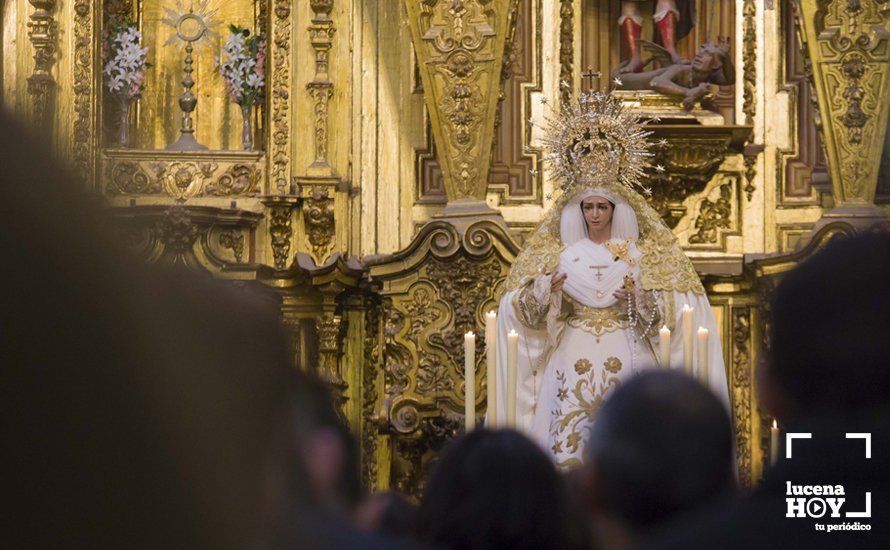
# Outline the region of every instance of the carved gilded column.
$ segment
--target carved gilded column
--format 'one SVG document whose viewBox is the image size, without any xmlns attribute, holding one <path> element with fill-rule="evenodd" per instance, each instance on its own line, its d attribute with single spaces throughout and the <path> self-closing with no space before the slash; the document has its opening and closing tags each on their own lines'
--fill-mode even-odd
<svg viewBox="0 0 890 550">
<path fill-rule="evenodd" d="M 355 368 L 360 363 L 362 355 L 354 344 L 363 340 L 364 320 L 360 311 L 357 315 L 349 296 L 359 285 L 365 274 L 363 266 L 355 259 L 335 254 L 331 262 L 312 271 L 311 281 L 313 286 L 321 294 L 320 315 L 316 317 L 316 328 L 318 339 L 318 357 L 317 372 L 329 385 L 333 394 L 345 417 L 353 425 L 357 426 L 361 412 L 361 398 L 357 392 L 361 383 Z M 345 356 L 348 344 L 347 340 L 353 342 L 353 355 Z M 351 328 L 354 334 L 354 338 L 347 338 L 348 334 L 347 328 Z M 347 327 L 351 315 L 356 325 Z"/>
<path fill-rule="evenodd" d="M 28 35 L 34 50 L 34 70 L 27 80 L 27 92 L 32 96 L 34 104 L 33 115 L 33 123 L 39 132 L 51 132 L 52 109 L 56 91 L 56 83 L 52 76 L 51 72 L 57 49 L 57 25 L 52 14 L 56 4 L 56 0 L 28 0 L 35 10 L 30 16 L 28 23 Z"/>
<path fill-rule="evenodd" d="M 753 438 L 752 429 L 755 405 L 751 359 L 752 355 L 751 344 L 751 308 L 747 307 L 732 308 L 732 358 L 730 383 L 733 405 L 733 422 L 736 442 L 739 482 L 742 487 L 750 488 L 754 481 Z"/>
<path fill-rule="evenodd" d="M 326 383 L 330 385 L 335 399 L 341 407 L 346 402 L 345 392 L 348 385 L 341 375 L 339 367 L 341 331 L 343 327 L 342 317 L 334 313 L 335 303 L 331 300 L 325 300 L 325 311 L 316 321 L 316 326 L 318 337 L 318 360 L 317 371 L 319 375 Z"/>
<path fill-rule="evenodd" d="M 100 61 L 94 43 L 100 39 L 97 30 L 97 12 L 94 1 L 86 0 L 76 0 L 73 5 L 74 13 L 73 19 L 74 47 L 73 56 L 73 105 L 74 117 L 71 144 L 71 157 L 75 168 L 82 181 L 91 184 L 95 182 L 96 157 L 98 148 L 98 105 L 100 93 L 97 83 L 97 65 Z"/>
<path fill-rule="evenodd" d="M 415 49 L 418 60 L 425 98 L 449 202 L 441 216 L 468 216 L 493 213 L 485 201 L 502 61 L 508 29 L 510 0 L 405 0 Z"/>
<path fill-rule="evenodd" d="M 743 40 L 743 111 L 745 118 L 745 124 L 754 126 L 757 108 L 757 3 L 753 0 L 744 0 L 743 7 L 744 27 Z M 753 194 L 756 189 L 754 182 L 758 158 L 765 148 L 762 144 L 749 143 L 744 150 L 745 173 L 746 185 L 744 189 L 748 201 L 752 200 Z"/>
<path fill-rule="evenodd" d="M 873 206 L 880 163 L 890 108 L 890 11 L 883 0 L 796 0 L 802 40 L 811 60 L 813 81 L 821 113 L 824 140 L 836 207 L 824 215 L 814 232 L 826 223 L 841 218 L 859 227 L 887 217 L 882 211 Z"/>
<path fill-rule="evenodd" d="M 271 99 L 269 123 L 270 137 L 268 141 L 269 147 L 271 193 L 288 193 L 290 184 L 291 134 L 290 121 L 292 52 L 291 47 L 291 22 L 292 0 L 274 0 L 269 46 L 272 66 L 272 74 L 269 92 Z"/>
<path fill-rule="evenodd" d="M 314 161 L 309 167 L 308 174 L 318 176 L 332 176 L 333 172 L 327 157 L 327 147 L 328 105 L 333 93 L 333 84 L 329 78 L 329 56 L 333 38 L 336 31 L 333 21 L 330 16 L 335 0 L 310 0 L 310 6 L 315 14 L 308 29 L 311 44 L 315 52 L 315 78 L 306 85 L 314 106 L 314 148 L 315 152 Z"/>
<path fill-rule="evenodd" d="M 307 168 L 305 174 L 294 178 L 298 193 L 303 201 L 301 212 L 307 247 L 314 262 L 318 265 L 324 264 L 335 250 L 336 226 L 335 222 L 338 205 L 346 205 L 339 196 L 346 188 L 332 167 L 328 154 L 329 103 L 333 95 L 334 84 L 330 79 L 330 52 L 336 29 L 331 15 L 335 0 L 310 0 L 310 6 L 314 14 L 308 30 L 311 45 L 315 53 L 315 73 L 312 81 L 306 84 L 307 92 L 312 101 L 313 111 L 312 133 L 314 150 L 313 161 Z M 345 219 L 345 212 L 340 216 Z"/>
</svg>

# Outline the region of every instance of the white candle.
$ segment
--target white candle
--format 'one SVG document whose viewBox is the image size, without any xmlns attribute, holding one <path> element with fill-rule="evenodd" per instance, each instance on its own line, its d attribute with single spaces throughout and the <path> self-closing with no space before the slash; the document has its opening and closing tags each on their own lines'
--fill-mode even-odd
<svg viewBox="0 0 890 550">
<path fill-rule="evenodd" d="M 497 409 L 497 386 L 496 373 L 497 329 L 497 313 L 493 310 L 486 314 L 485 336 L 487 367 L 487 412 L 486 417 L 489 428 L 498 428 Z"/>
<path fill-rule="evenodd" d="M 683 351 L 684 369 L 690 376 L 694 374 L 693 369 L 693 315 L 694 309 L 687 304 L 683 307 L 681 315 L 683 331 L 682 339 L 683 345 Z"/>
<path fill-rule="evenodd" d="M 465 334 L 464 350 L 465 352 L 465 430 L 468 432 L 474 429 L 476 420 L 475 415 L 475 336 L 472 331 Z"/>
<path fill-rule="evenodd" d="M 773 466 L 777 463 L 779 455 L 780 435 L 776 420 L 774 418 L 770 431 L 770 465 Z"/>
<path fill-rule="evenodd" d="M 671 332 L 669 328 L 665 325 L 659 330 L 660 348 L 660 366 L 663 368 L 670 368 L 670 352 L 671 348 L 670 344 Z"/>
<path fill-rule="evenodd" d="M 511 330 L 507 338 L 507 380 L 506 397 L 507 401 L 506 406 L 506 427 L 515 429 L 517 412 L 516 410 L 517 394 L 517 368 L 518 346 L 519 337 L 515 330 Z"/>
<path fill-rule="evenodd" d="M 697 334 L 698 375 L 699 379 L 704 385 L 708 385 L 709 381 L 708 369 L 709 335 L 709 331 L 703 327 L 699 327 Z"/>
</svg>

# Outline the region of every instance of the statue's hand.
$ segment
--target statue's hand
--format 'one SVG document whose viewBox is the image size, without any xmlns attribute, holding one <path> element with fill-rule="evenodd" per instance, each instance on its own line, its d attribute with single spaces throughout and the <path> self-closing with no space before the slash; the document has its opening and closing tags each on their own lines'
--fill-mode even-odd
<svg viewBox="0 0 890 550">
<path fill-rule="evenodd" d="M 703 82 L 696 86 L 687 90 L 682 104 L 683 104 L 684 109 L 688 111 L 693 109 L 696 102 L 710 92 L 710 84 Z"/>
<path fill-rule="evenodd" d="M 629 303 L 631 308 L 636 308 L 635 299 L 635 295 L 627 290 L 621 289 L 617 289 L 613 295 L 617 299 L 619 307 L 622 311 L 627 312 Z"/>
</svg>

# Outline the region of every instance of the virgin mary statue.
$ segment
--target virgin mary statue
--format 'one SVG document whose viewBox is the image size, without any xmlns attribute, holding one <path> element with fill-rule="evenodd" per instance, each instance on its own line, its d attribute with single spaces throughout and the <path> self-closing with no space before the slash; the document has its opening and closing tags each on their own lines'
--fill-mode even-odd
<svg viewBox="0 0 890 550">
<path fill-rule="evenodd" d="M 625 380 L 646 368 L 684 368 L 682 308 L 693 307 L 693 327 L 709 329 L 706 369 L 696 358 L 692 371 L 729 405 L 723 357 L 715 320 L 699 277 L 672 233 L 642 195 L 647 193 L 641 182 L 650 165 L 648 135 L 637 118 L 612 97 L 598 92 L 582 94 L 577 102 L 564 106 L 551 118 L 545 133 L 546 161 L 563 191 L 513 264 L 498 310 L 498 349 L 507 350 L 507 334 L 514 329 L 519 335 L 516 411 L 517 428 L 527 433 L 552 455 L 559 467 L 570 468 L 580 462 L 589 428 L 605 398 Z M 506 353 L 498 353 L 498 417 L 505 417 Z M 664 325 L 671 331 L 669 361 L 664 361 L 659 354 L 659 332 Z"/>
</svg>

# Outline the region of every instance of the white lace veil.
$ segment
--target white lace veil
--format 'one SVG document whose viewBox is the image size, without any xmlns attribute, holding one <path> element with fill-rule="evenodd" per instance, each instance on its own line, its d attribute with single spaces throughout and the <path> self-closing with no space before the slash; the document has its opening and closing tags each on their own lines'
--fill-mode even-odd
<svg viewBox="0 0 890 550">
<path fill-rule="evenodd" d="M 637 219 L 633 209 L 622 197 L 601 187 L 582 189 L 562 210 L 560 222 L 560 236 L 564 246 L 569 246 L 588 237 L 587 226 L 580 205 L 585 198 L 596 196 L 604 198 L 613 204 L 614 208 L 611 226 L 611 239 L 630 239 L 635 241 L 639 239 L 639 229 Z"/>
</svg>

